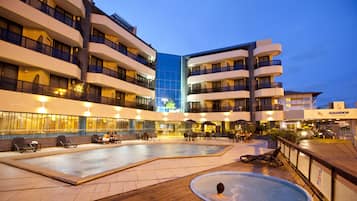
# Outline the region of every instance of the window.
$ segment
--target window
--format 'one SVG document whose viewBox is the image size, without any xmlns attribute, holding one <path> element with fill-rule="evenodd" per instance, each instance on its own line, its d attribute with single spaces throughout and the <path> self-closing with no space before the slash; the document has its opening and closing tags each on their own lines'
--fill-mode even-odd
<svg viewBox="0 0 357 201">
<path fill-rule="evenodd" d="M 192 93 L 200 93 L 201 88 L 201 84 L 199 83 L 195 83 L 197 84 L 192 84 L 191 88 L 192 87 L 191 89 Z"/>
<path fill-rule="evenodd" d="M 0 75 L 1 85 L 3 89 L 14 90 L 16 90 L 17 86 L 18 70 L 18 66 L 16 66 L 11 64 L 0 62 Z"/>
<path fill-rule="evenodd" d="M 64 59 L 62 60 L 70 61 L 70 59 L 71 47 L 67 45 L 56 40 L 53 40 L 53 50 L 52 55 L 57 58 Z"/>
<path fill-rule="evenodd" d="M 215 81 L 213 82 L 212 83 L 212 87 L 213 91 L 219 91 L 221 88 L 221 81 Z"/>
<path fill-rule="evenodd" d="M 58 88 L 67 89 L 68 87 L 68 79 L 66 78 L 61 77 L 53 75 L 50 75 L 50 86 L 53 88 Z"/>
<path fill-rule="evenodd" d="M 119 66 L 117 67 L 118 71 L 117 69 L 118 73 L 118 78 L 124 80 L 126 79 L 126 69 L 122 68 Z"/>
<path fill-rule="evenodd" d="M 116 102 L 120 105 L 124 105 L 125 103 L 125 93 L 120 91 L 116 91 Z"/>
<path fill-rule="evenodd" d="M 56 5 L 54 16 L 55 18 L 68 25 L 71 26 L 73 25 L 73 15 L 61 8 L 57 6 Z"/>
<path fill-rule="evenodd" d="M 214 63 L 216 64 L 212 64 L 212 72 L 220 72 L 221 70 L 221 64 L 219 63 Z"/>
<path fill-rule="evenodd" d="M 91 56 L 90 62 L 90 66 L 91 65 L 99 67 L 103 67 L 103 60 L 98 58 L 94 56 Z"/>
<path fill-rule="evenodd" d="M 200 66 L 194 66 L 196 67 L 192 67 L 191 74 L 196 75 L 200 74 Z"/>
<path fill-rule="evenodd" d="M 258 58 L 259 60 L 259 62 L 269 62 L 270 58 L 269 60 L 269 56 L 263 56 Z"/>
<path fill-rule="evenodd" d="M 3 39 L 12 43 L 19 45 L 21 44 L 22 32 L 22 26 L 6 19 L 0 17 L 0 35 L 1 39 Z"/>
<path fill-rule="evenodd" d="M 247 107 L 246 107 L 248 103 L 247 104 L 247 99 L 235 99 L 235 110 L 238 111 L 246 111 Z"/>
<path fill-rule="evenodd" d="M 92 39 L 94 40 L 94 42 L 104 43 L 105 35 L 104 33 L 94 28 L 93 29 Z"/>
</svg>

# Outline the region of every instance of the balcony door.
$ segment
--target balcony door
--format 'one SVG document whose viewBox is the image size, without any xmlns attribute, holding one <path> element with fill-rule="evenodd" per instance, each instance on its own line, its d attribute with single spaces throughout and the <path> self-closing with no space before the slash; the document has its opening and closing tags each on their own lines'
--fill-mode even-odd
<svg viewBox="0 0 357 201">
<path fill-rule="evenodd" d="M 116 98 L 115 96 L 116 100 L 116 104 L 122 106 L 126 105 L 125 104 L 125 93 L 120 91 L 116 91 Z"/>
<path fill-rule="evenodd" d="M 104 43 L 105 35 L 104 33 L 94 28 L 93 29 L 92 39 L 94 42 L 103 43 Z"/>
<path fill-rule="evenodd" d="M 213 112 L 217 112 L 220 111 L 221 105 L 221 104 L 220 100 L 214 100 L 212 103 L 212 110 Z"/>
<path fill-rule="evenodd" d="M 53 40 L 53 50 L 52 55 L 57 58 L 64 59 L 62 60 L 70 61 L 71 47 L 67 45 L 56 40 Z"/>
<path fill-rule="evenodd" d="M 103 71 L 103 60 L 96 57 L 95 56 L 91 56 L 90 60 L 90 64 L 89 71 L 91 72 L 102 73 Z"/>
<path fill-rule="evenodd" d="M 215 81 L 213 82 L 212 83 L 212 88 L 213 92 L 217 92 L 221 91 L 221 81 Z"/>
<path fill-rule="evenodd" d="M 219 63 L 214 63 L 216 64 L 212 64 L 212 71 L 213 73 L 218 72 L 222 71 L 221 70 L 221 64 Z"/>
</svg>

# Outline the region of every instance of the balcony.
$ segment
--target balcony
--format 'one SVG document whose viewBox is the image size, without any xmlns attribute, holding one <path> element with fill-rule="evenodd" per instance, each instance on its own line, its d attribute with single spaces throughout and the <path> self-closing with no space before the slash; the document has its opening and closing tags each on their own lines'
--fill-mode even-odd
<svg viewBox="0 0 357 201">
<path fill-rule="evenodd" d="M 125 55 L 138 62 L 154 70 L 155 70 L 155 64 L 150 62 L 144 58 L 137 55 L 131 53 L 124 48 L 120 45 L 114 42 L 104 38 L 91 35 L 90 42 L 92 42 L 104 44 L 120 53 Z"/>
<path fill-rule="evenodd" d="M 100 58 L 108 61 L 112 61 L 119 64 L 121 67 L 138 72 L 141 74 L 154 78 L 155 76 L 155 70 L 141 63 L 136 60 L 131 57 L 126 55 L 131 55 L 129 54 L 124 54 L 121 49 L 119 45 L 107 40 L 105 41 L 100 41 L 99 39 L 99 42 L 90 42 L 89 45 L 89 53 Z"/>
<path fill-rule="evenodd" d="M 73 90 L 52 87 L 47 85 L 36 84 L 29 82 L 18 80 L 13 79 L 1 76 L 0 79 L 0 89 L 19 92 L 34 94 L 49 96 L 74 100 L 92 102 L 105 104 L 132 108 L 149 110 L 153 110 L 153 104 L 145 104 L 134 102 L 123 101 L 119 99 L 110 98 L 106 97 L 99 97 L 93 94 L 87 93 L 83 90 L 82 92 Z"/>
<path fill-rule="evenodd" d="M 190 67 L 206 63 L 211 63 L 225 60 L 226 59 L 242 59 L 248 57 L 248 51 L 246 50 L 241 49 L 239 50 L 235 50 L 229 51 L 213 54 L 206 55 L 194 57 L 189 59 L 188 58 L 187 65 Z"/>
<path fill-rule="evenodd" d="M 206 107 L 194 108 L 188 107 L 186 111 L 187 112 L 197 113 L 206 112 L 247 112 L 249 111 L 249 107 L 245 106 L 220 106 L 222 107 L 214 108 L 204 108 Z"/>
<path fill-rule="evenodd" d="M 227 66 L 214 69 L 205 69 L 198 71 L 189 71 L 188 76 L 202 75 L 206 74 L 215 73 L 231 71 L 238 70 L 247 70 L 247 66 L 245 65 L 236 65 L 234 66 Z"/>
<path fill-rule="evenodd" d="M 203 88 L 195 89 L 189 88 L 189 92 L 187 93 L 192 94 L 209 93 L 219 92 L 234 91 L 249 90 L 248 86 L 243 86 L 245 85 L 240 86 L 238 85 L 236 86 L 229 86 L 217 88 Z"/>
<path fill-rule="evenodd" d="M 207 89 L 193 90 L 189 91 L 192 93 L 187 96 L 187 101 L 192 102 L 198 101 L 213 100 L 235 99 L 238 98 L 249 98 L 249 92 L 247 88 L 245 87 L 240 87 L 236 88 L 232 87 L 231 87 L 224 89 L 225 88 Z"/>
<path fill-rule="evenodd" d="M 191 84 L 205 82 L 219 80 L 231 79 L 238 78 L 248 78 L 249 76 L 249 71 L 247 70 L 245 65 L 240 65 L 238 66 L 231 66 L 223 67 L 216 69 L 210 69 L 206 70 L 194 71 L 189 72 L 189 76 L 187 79 L 188 84 Z"/>
<path fill-rule="evenodd" d="M 115 71 L 110 71 L 110 69 L 106 69 L 94 67 L 90 67 L 89 71 L 87 73 L 87 82 L 93 84 L 100 86 L 116 89 L 122 91 L 139 95 L 145 97 L 149 97 L 154 98 L 155 96 L 155 90 L 144 87 L 150 85 L 150 84 L 143 81 L 138 80 L 134 78 L 128 77 L 121 77 L 114 75 Z"/>
<path fill-rule="evenodd" d="M 83 0 L 55 0 L 56 4 L 65 10 L 73 14 L 74 15 L 78 16 L 85 17 L 85 7 L 82 1 Z"/>
<path fill-rule="evenodd" d="M 101 31 L 104 33 L 112 35 L 117 37 L 123 39 L 123 43 L 128 47 L 132 47 L 137 49 L 146 56 L 147 56 L 153 60 L 155 60 L 156 56 L 156 52 L 153 48 L 138 37 L 134 34 L 128 31 L 123 27 L 115 22 L 110 17 L 103 15 L 91 13 L 91 20 L 92 26 Z"/>
<path fill-rule="evenodd" d="M 281 44 L 269 44 L 265 45 L 259 46 L 258 47 L 254 49 L 253 54 L 254 56 L 259 57 L 257 56 L 270 55 L 275 56 L 280 54 L 282 50 L 282 48 Z"/>
<path fill-rule="evenodd" d="M 277 111 L 283 110 L 283 105 L 279 104 L 275 104 L 271 105 L 259 105 L 256 107 L 256 111 L 270 111 L 274 110 L 272 111 L 279 110 Z"/>
<path fill-rule="evenodd" d="M 280 60 L 272 60 L 270 61 L 260 62 L 255 65 L 254 75 L 255 77 L 272 76 L 279 76 L 283 73 L 283 69 Z"/>
<path fill-rule="evenodd" d="M 284 90 L 282 87 L 282 83 L 278 82 L 274 82 L 270 83 L 261 83 L 256 86 L 255 97 L 279 97 L 284 96 Z"/>
<path fill-rule="evenodd" d="M 75 21 L 67 16 L 61 13 L 55 11 L 55 9 L 42 2 L 38 0 L 25 0 L 21 1 L 17 0 L 10 1 L 0 1 L 0 12 L 2 16 L 12 21 L 19 23 L 25 27 L 30 27 L 34 29 L 42 30 L 46 32 L 52 37 L 56 39 L 72 46 L 83 47 L 83 39 L 80 33 L 80 21 Z"/>
<path fill-rule="evenodd" d="M 154 90 L 154 81 L 146 80 L 140 80 L 132 77 L 119 75 L 118 72 L 111 69 L 99 66 L 91 65 L 88 68 L 88 72 L 96 73 L 100 73 L 116 78 L 133 84 L 144 87 L 149 89 Z"/>
<path fill-rule="evenodd" d="M 80 70 L 77 65 L 78 64 L 78 60 L 76 56 L 71 54 L 52 47 L 15 33 L 9 31 L 5 29 L 0 29 L 0 42 L 1 46 L 5 51 L 0 51 L 0 57 L 13 63 L 19 65 L 25 65 L 37 67 L 59 74 L 76 78 L 80 79 Z M 62 68 L 57 68 L 60 66 Z"/>
</svg>

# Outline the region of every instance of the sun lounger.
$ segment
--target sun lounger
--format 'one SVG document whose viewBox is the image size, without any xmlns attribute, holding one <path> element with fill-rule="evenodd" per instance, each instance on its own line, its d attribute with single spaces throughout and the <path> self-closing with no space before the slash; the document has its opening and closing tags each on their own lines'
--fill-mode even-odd
<svg viewBox="0 0 357 201">
<path fill-rule="evenodd" d="M 21 153 L 22 153 L 29 150 L 30 151 L 36 152 L 37 150 L 37 148 L 33 146 L 31 145 L 33 144 L 26 143 L 24 138 L 22 137 L 17 137 L 15 138 L 14 138 L 12 142 L 13 146 L 13 150 L 14 148 L 15 150 L 20 152 Z"/>
<path fill-rule="evenodd" d="M 77 146 L 77 144 L 72 143 L 69 138 L 68 140 L 64 135 L 61 135 L 57 137 L 57 146 L 63 146 L 65 148 L 69 148 L 71 147 L 76 148 Z"/>
<path fill-rule="evenodd" d="M 247 163 L 249 162 L 258 161 L 263 161 L 267 162 L 272 165 L 277 167 L 283 165 L 281 161 L 278 159 L 278 155 L 281 149 L 281 147 L 278 147 L 278 148 L 270 152 L 264 153 L 266 154 L 256 155 L 244 155 L 240 157 L 240 161 Z"/>
</svg>

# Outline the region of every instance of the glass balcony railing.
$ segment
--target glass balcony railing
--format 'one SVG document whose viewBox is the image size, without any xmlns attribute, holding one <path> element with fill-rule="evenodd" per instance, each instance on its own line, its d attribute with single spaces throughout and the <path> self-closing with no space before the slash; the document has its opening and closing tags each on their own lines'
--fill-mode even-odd
<svg viewBox="0 0 357 201">
<path fill-rule="evenodd" d="M 271 88 L 282 88 L 282 83 L 280 82 L 273 82 L 269 83 L 258 83 L 256 86 L 257 91 L 258 89 Z"/>
<path fill-rule="evenodd" d="M 197 113 L 202 112 L 245 112 L 249 111 L 249 107 L 247 106 L 220 106 L 218 107 L 210 108 L 206 107 L 194 108 L 188 107 L 186 111 L 187 112 Z"/>
<path fill-rule="evenodd" d="M 0 28 L 0 40 L 4 40 L 5 41 L 37 52 L 53 57 L 72 63 L 78 65 L 78 57 L 67 52 L 64 52 L 51 46 L 45 44 L 31 39 L 16 33 L 10 31 L 5 29 Z"/>
<path fill-rule="evenodd" d="M 256 107 L 256 111 L 263 111 L 278 110 L 283 110 L 283 105 L 278 104 L 274 104 L 272 105 L 259 105 Z"/>
<path fill-rule="evenodd" d="M 281 60 L 272 60 L 268 61 L 258 62 L 259 63 L 255 64 L 255 68 L 258 68 L 268 66 L 279 65 L 283 64 L 281 62 Z"/>
<path fill-rule="evenodd" d="M 189 92 L 187 93 L 192 94 L 208 93 L 221 92 L 232 91 L 236 91 L 249 90 L 248 86 L 244 85 L 238 85 L 234 86 L 228 86 L 217 88 L 201 88 L 195 89 L 189 88 Z"/>
<path fill-rule="evenodd" d="M 140 56 L 134 54 L 128 51 L 127 50 L 126 48 L 119 44 L 109 40 L 105 38 L 92 35 L 90 39 L 91 42 L 99 43 L 104 44 L 120 53 L 125 55 L 138 62 L 155 70 L 155 64 L 150 62 L 144 58 Z"/>
<path fill-rule="evenodd" d="M 116 71 L 105 67 L 92 65 L 89 65 L 88 70 L 88 72 L 97 73 L 102 73 L 109 76 L 125 81 L 130 83 L 144 87 L 149 89 L 154 90 L 154 81 L 146 80 L 142 80 L 131 77 L 124 75 L 120 74 Z"/>
<path fill-rule="evenodd" d="M 238 70 L 247 70 L 247 66 L 242 64 L 243 65 L 228 66 L 216 68 L 206 69 L 195 71 L 189 71 L 188 76 L 200 75 L 213 73 L 224 72 Z"/>
<path fill-rule="evenodd" d="M 2 76 L 0 78 L 0 89 L 28 93 L 56 97 L 75 100 L 92 102 L 105 104 L 132 108 L 150 110 L 155 109 L 152 103 L 145 104 L 137 102 L 124 101 L 124 100 L 107 97 L 102 96 L 98 96 L 94 94 L 88 93 L 84 91 L 79 91 L 61 88 L 53 87 L 46 85 L 37 84 L 30 82 L 23 81 L 9 78 Z"/>
<path fill-rule="evenodd" d="M 75 30 L 81 31 L 81 22 L 79 21 L 73 20 L 73 16 L 66 15 L 65 13 L 60 12 L 56 11 L 56 9 L 39 0 L 20 0 L 23 2 L 29 5 L 46 14 L 63 23 L 71 27 L 77 29 Z"/>
</svg>

